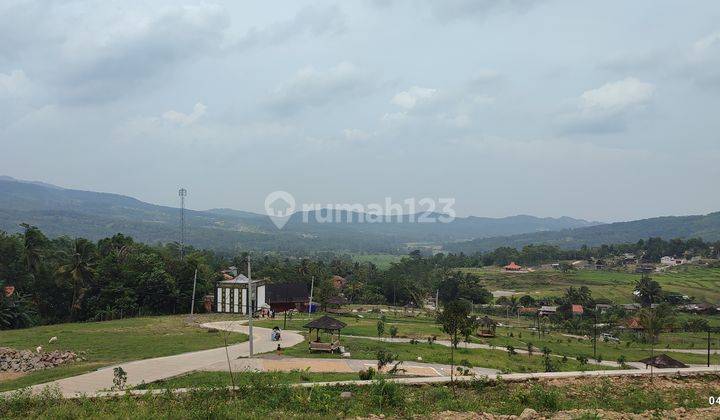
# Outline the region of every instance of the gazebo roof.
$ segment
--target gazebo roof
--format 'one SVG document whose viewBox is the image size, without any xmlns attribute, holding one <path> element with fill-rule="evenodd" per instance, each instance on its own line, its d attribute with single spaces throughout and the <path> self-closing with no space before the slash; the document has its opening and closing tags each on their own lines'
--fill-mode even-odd
<svg viewBox="0 0 720 420">
<path fill-rule="evenodd" d="M 483 316 L 485 317 L 479 319 L 478 321 L 480 325 L 485 326 L 496 326 L 497 324 L 497 322 L 496 322 L 487 316 Z"/>
<path fill-rule="evenodd" d="M 304 325 L 303 328 L 313 329 L 332 330 L 340 330 L 346 326 L 347 324 L 334 318 L 327 316 L 323 316 Z"/>
<path fill-rule="evenodd" d="M 653 357 L 640 360 L 639 362 L 648 365 L 658 368 L 687 368 L 688 366 L 681 362 L 670 357 L 665 354 L 661 354 Z"/>
</svg>

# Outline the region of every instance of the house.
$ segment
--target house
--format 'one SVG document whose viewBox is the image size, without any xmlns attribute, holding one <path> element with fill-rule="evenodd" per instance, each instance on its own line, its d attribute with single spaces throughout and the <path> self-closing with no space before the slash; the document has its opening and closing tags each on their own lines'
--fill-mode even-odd
<svg viewBox="0 0 720 420">
<path fill-rule="evenodd" d="M 265 305 L 266 280 L 262 279 L 252 281 L 252 296 L 249 300 L 248 292 L 250 284 L 250 280 L 244 274 L 238 274 L 234 278 L 221 281 L 216 284 L 216 298 L 215 300 L 216 312 L 221 313 L 230 313 L 247 314 L 249 310 L 253 313 Z"/>
<path fill-rule="evenodd" d="M 309 304 L 309 293 L 306 284 L 302 283 L 275 283 L 266 285 L 266 301 L 274 312 L 284 312 L 290 310 L 297 310 L 302 312 L 306 311 Z"/>
<path fill-rule="evenodd" d="M 573 304 L 572 306 L 571 304 L 571 312 L 573 316 L 582 316 L 584 312 L 583 306 L 581 305 L 577 305 Z"/>
<path fill-rule="evenodd" d="M 655 271 L 655 266 L 651 264 L 640 264 L 635 268 L 635 272 L 637 273 L 644 274 L 653 273 L 651 272 Z"/>
<path fill-rule="evenodd" d="M 631 303 L 633 304 L 622 304 L 621 307 L 626 311 L 633 312 L 638 310 L 641 309 L 641 305 L 636 303 Z"/>
<path fill-rule="evenodd" d="M 639 319 L 635 317 L 632 317 L 627 319 L 625 323 L 625 327 L 636 332 L 640 332 L 644 331 L 644 328 L 640 323 Z"/>
<path fill-rule="evenodd" d="M 509 262 L 511 263 L 503 267 L 505 271 L 520 271 L 522 268 L 522 266 L 518 265 L 514 262 Z"/>
<path fill-rule="evenodd" d="M 557 306 L 541 306 L 541 307 L 538 313 L 541 316 L 553 315 L 557 313 Z"/>
<path fill-rule="evenodd" d="M 522 307 L 518 308 L 518 314 L 521 315 L 533 315 L 538 313 L 538 308 L 534 307 Z"/>
<path fill-rule="evenodd" d="M 605 269 L 606 265 L 605 261 L 603 260 L 596 260 L 594 264 L 594 268 L 597 270 L 601 270 Z"/>
<path fill-rule="evenodd" d="M 688 261 L 682 258 L 677 258 L 669 256 L 665 256 L 661 258 L 660 263 L 663 265 L 668 266 L 672 266 L 681 265 L 687 262 Z"/>
<path fill-rule="evenodd" d="M 595 307 L 595 311 L 599 312 L 599 313 L 603 314 L 612 309 L 613 305 L 607 304 L 596 304 Z"/>
</svg>

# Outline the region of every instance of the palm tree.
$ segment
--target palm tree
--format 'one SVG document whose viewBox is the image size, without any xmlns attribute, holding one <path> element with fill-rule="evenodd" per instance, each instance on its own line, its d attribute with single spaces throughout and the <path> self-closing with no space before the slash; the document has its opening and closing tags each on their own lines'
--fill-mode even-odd
<svg viewBox="0 0 720 420">
<path fill-rule="evenodd" d="M 94 245 L 86 239 L 79 238 L 74 240 L 71 251 L 64 253 L 68 262 L 57 269 L 57 273 L 61 279 L 69 281 L 73 290 L 73 294 L 70 309 L 71 318 L 74 318 L 81 305 L 87 285 L 92 279 L 95 273 L 94 267 L 95 255 Z"/>
<path fill-rule="evenodd" d="M 655 303 L 660 302 L 662 297 L 662 289 L 658 282 L 654 281 L 650 277 L 643 275 L 641 279 L 636 283 L 634 292 L 638 301 L 644 306 L 648 307 Z"/>
<path fill-rule="evenodd" d="M 41 259 L 44 255 L 42 250 L 47 240 L 47 239 L 39 229 L 26 223 L 22 223 L 20 226 L 24 228 L 24 235 L 23 233 L 26 268 L 29 272 L 34 275 L 36 274 L 39 268 Z"/>
</svg>

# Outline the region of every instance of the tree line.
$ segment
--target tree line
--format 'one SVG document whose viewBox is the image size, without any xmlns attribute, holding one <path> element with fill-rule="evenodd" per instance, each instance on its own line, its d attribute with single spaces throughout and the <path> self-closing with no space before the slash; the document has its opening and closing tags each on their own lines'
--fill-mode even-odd
<svg viewBox="0 0 720 420">
<path fill-rule="evenodd" d="M 0 231 L 0 288 L 13 287 L 12 293 L 0 291 L 0 328 L 17 328 L 49 323 L 100 320 L 142 315 L 187 313 L 190 307 L 194 272 L 198 273 L 195 308 L 202 308 L 203 296 L 213 293 L 216 282 L 222 279 L 220 270 L 234 265 L 244 272 L 251 258 L 253 278 L 266 278 L 276 282 L 302 282 L 308 287 L 314 282 L 314 300 L 324 305 L 338 292 L 332 282 L 332 276 L 339 275 L 346 279 L 343 293 L 351 303 L 384 304 L 421 306 L 440 289 L 442 302 L 463 298 L 475 304 L 489 303 L 493 298 L 476 276 L 457 272 L 457 268 L 508 264 L 511 260 L 528 265 L 565 259 L 602 258 L 627 252 L 642 254 L 649 259 L 659 259 L 663 255 L 710 255 L 720 247 L 698 239 L 665 241 L 655 238 L 633 244 L 614 245 L 568 251 L 551 246 L 533 245 L 521 249 L 503 248 L 484 254 L 445 254 L 425 255 L 416 250 L 384 270 L 371 263 L 359 263 L 348 256 L 320 253 L 304 258 L 272 254 L 260 255 L 241 253 L 231 255 L 187 247 L 183 259 L 177 243 L 147 245 L 121 233 L 95 242 L 82 238 L 49 238 L 37 227 L 24 224 L 22 233 L 10 234 Z"/>
</svg>

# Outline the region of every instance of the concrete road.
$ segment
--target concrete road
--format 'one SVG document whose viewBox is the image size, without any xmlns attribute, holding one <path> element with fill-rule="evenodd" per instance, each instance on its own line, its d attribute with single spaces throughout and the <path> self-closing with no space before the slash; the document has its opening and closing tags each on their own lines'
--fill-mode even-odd
<svg viewBox="0 0 720 420">
<path fill-rule="evenodd" d="M 113 384 L 113 368 L 119 366 L 123 368 L 127 374 L 126 388 L 133 387 L 143 382 L 147 383 L 169 378 L 198 370 L 204 370 L 207 366 L 223 363 L 227 366 L 227 359 L 232 360 L 249 355 L 249 341 L 229 346 L 227 350 L 223 347 L 214 349 L 192 352 L 171 356 L 134 361 L 106 367 L 99 370 L 76 376 L 38 385 L 31 387 L 32 393 L 38 393 L 47 387 L 57 387 L 63 396 L 69 397 L 85 394 L 94 394 L 100 391 L 109 390 Z M 254 327 L 254 353 L 259 354 L 276 350 L 278 342 L 274 342 L 270 340 L 271 329 Z M 248 327 L 236 321 L 221 321 L 203 324 L 202 328 L 215 328 L 221 330 L 248 333 Z M 281 346 L 290 347 L 296 345 L 304 340 L 303 336 L 295 332 L 283 330 Z"/>
</svg>

